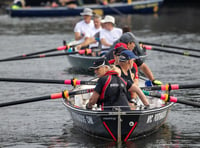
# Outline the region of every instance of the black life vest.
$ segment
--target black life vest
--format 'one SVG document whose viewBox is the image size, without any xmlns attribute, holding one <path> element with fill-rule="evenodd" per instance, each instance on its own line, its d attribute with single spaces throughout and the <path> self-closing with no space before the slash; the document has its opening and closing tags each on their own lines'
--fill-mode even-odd
<svg viewBox="0 0 200 148">
<path fill-rule="evenodd" d="M 105 84 L 102 89 L 98 103 L 102 105 L 101 106 L 102 110 L 113 110 L 110 108 L 104 108 L 104 106 L 127 106 L 120 109 L 125 110 L 130 110 L 128 102 L 126 85 L 127 85 L 126 81 L 123 80 L 123 78 L 119 77 L 117 72 L 113 71 L 109 71 L 103 76 L 107 76 L 107 78 Z"/>
</svg>

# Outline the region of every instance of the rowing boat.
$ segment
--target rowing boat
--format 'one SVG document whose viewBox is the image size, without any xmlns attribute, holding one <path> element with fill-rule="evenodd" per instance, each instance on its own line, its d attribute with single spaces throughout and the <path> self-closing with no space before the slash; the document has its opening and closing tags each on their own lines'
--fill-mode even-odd
<svg viewBox="0 0 200 148">
<path fill-rule="evenodd" d="M 76 70 L 84 72 L 88 72 L 88 67 L 91 67 L 93 64 L 93 62 L 100 58 L 103 58 L 99 56 L 96 56 L 84 55 L 76 54 L 70 54 L 66 56 L 67 58 L 68 63 L 69 63 L 74 70 Z M 143 55 L 145 56 L 140 56 L 140 58 L 144 61 L 146 57 L 146 54 Z M 66 49 L 65 52 L 68 52 Z"/>
<path fill-rule="evenodd" d="M 59 7 L 53 8 L 55 7 L 31 7 L 15 9 L 7 8 L 7 11 L 11 17 L 56 17 L 75 16 L 80 16 L 80 14 L 86 6 L 87 7 L 93 9 L 94 12 L 100 15 L 115 14 L 141 14 L 153 13 L 157 13 L 159 9 L 163 3 L 164 0 L 146 0 L 142 1 L 136 1 L 129 3 L 122 3 L 124 2 L 110 4 L 108 5 L 102 5 L 94 4 L 90 5 L 80 6 L 76 8 Z"/>
<path fill-rule="evenodd" d="M 88 135 L 100 138 L 117 142 L 125 142 L 129 140 L 132 140 L 147 136 L 158 130 L 160 126 L 164 124 L 171 106 L 174 104 L 172 103 L 165 103 L 160 100 L 156 98 L 150 97 L 148 98 L 150 102 L 150 109 L 144 109 L 142 103 L 138 100 L 138 104 L 136 110 L 126 111 L 121 111 L 120 106 L 116 107 L 110 106 L 114 111 L 101 111 L 97 106 L 92 109 L 94 110 L 86 110 L 85 105 L 92 93 L 85 94 L 77 95 L 70 97 L 70 99 L 63 99 L 63 103 L 66 108 L 70 113 L 73 120 L 74 126 L 82 132 Z M 88 86 L 81 85 L 83 86 L 76 88 L 76 90 L 93 88 L 96 87 L 92 85 Z M 144 80 L 140 78 L 140 86 L 144 86 Z"/>
</svg>

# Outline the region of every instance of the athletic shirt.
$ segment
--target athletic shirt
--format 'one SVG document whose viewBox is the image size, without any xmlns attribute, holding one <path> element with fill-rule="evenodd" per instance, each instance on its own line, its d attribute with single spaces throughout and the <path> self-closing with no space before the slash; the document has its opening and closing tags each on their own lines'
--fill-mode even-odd
<svg viewBox="0 0 200 148">
<path fill-rule="evenodd" d="M 119 77 L 115 71 L 108 71 L 105 75 L 98 80 L 95 88 L 94 89 L 96 92 L 100 94 L 100 97 L 97 104 L 100 105 L 101 103 L 102 110 L 112 111 L 112 108 L 106 108 L 106 106 L 127 106 L 120 109 L 125 110 L 130 110 L 127 97 L 127 91 L 132 85 L 132 83 L 130 82 L 126 83 L 121 77 Z M 105 105 L 105 109 L 104 107 Z"/>
<path fill-rule="evenodd" d="M 84 20 L 83 20 L 79 22 L 75 25 L 74 32 L 79 32 L 80 34 L 84 34 L 84 38 L 81 39 L 83 42 L 85 37 L 92 37 L 91 29 L 92 30 L 94 26 L 93 20 L 91 20 L 89 24 L 86 24 Z"/>
<path fill-rule="evenodd" d="M 92 34 L 88 36 L 90 36 L 95 38 L 96 40 L 97 38 L 97 42 L 95 43 L 90 44 L 89 47 L 90 48 L 98 47 L 99 45 L 99 33 L 101 29 L 102 31 L 102 28 L 101 27 L 97 29 L 94 27 L 93 28 L 90 32 Z"/>
<path fill-rule="evenodd" d="M 122 29 L 114 27 L 111 31 L 104 29 L 103 28 L 100 32 L 100 40 L 103 39 L 105 39 L 108 43 L 112 45 L 112 44 L 120 38 L 122 34 Z M 110 46 L 108 46 L 102 45 L 102 49 L 110 48 Z"/>
<path fill-rule="evenodd" d="M 129 82 L 134 83 L 132 79 L 130 70 L 129 69 L 127 73 L 129 74 L 127 75 L 125 75 L 123 71 L 119 65 L 116 65 L 116 67 L 118 67 L 121 71 L 121 77 L 127 82 L 131 81 Z M 128 101 L 130 101 L 132 99 L 131 94 L 132 93 L 128 92 Z"/>
<path fill-rule="evenodd" d="M 127 83 L 128 80 L 132 82 L 133 84 L 133 79 L 132 81 L 130 70 L 128 70 L 128 75 L 125 75 L 123 71 L 119 65 L 116 65 L 116 67 L 118 67 L 121 71 L 121 76 Z"/>
</svg>

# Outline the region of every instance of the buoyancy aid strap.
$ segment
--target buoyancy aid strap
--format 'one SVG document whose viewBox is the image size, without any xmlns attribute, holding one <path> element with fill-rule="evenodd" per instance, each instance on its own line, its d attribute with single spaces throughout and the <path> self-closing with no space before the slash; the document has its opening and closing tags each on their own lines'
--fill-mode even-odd
<svg viewBox="0 0 200 148">
<path fill-rule="evenodd" d="M 100 97 L 100 99 L 104 99 L 105 93 L 107 88 L 111 81 L 111 77 L 113 76 L 109 75 L 106 81 L 104 87 L 103 85 L 102 91 Z"/>
<path fill-rule="evenodd" d="M 106 71 L 105 76 L 108 75 L 118 75 L 118 73 L 116 71 L 112 70 L 107 72 Z"/>
<path fill-rule="evenodd" d="M 125 83 L 126 86 L 127 84 L 127 83 L 122 77 L 118 77 Z"/>
</svg>

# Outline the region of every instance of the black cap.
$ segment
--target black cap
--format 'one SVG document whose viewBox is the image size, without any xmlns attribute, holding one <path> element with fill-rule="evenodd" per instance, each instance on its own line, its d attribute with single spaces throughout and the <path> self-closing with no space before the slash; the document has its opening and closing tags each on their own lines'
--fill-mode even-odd
<svg viewBox="0 0 200 148">
<path fill-rule="evenodd" d="M 122 47 L 117 47 L 114 51 L 114 55 L 119 56 L 122 51 L 127 50 L 126 48 L 125 50 L 125 48 L 121 46 Z"/>
<path fill-rule="evenodd" d="M 109 67 L 109 63 L 106 58 L 100 58 L 98 59 L 93 62 L 93 66 L 89 67 L 89 70 L 93 70 L 105 65 L 108 65 Z"/>
</svg>

